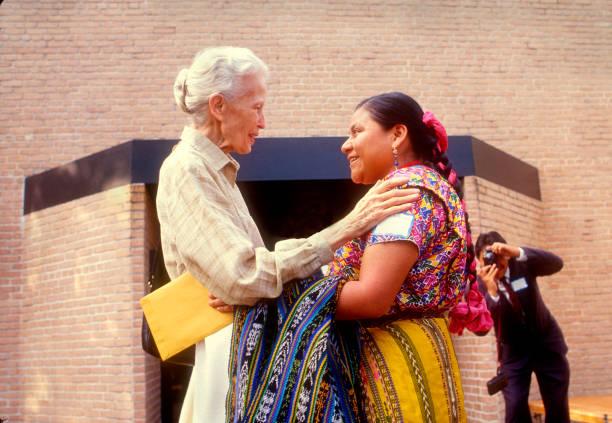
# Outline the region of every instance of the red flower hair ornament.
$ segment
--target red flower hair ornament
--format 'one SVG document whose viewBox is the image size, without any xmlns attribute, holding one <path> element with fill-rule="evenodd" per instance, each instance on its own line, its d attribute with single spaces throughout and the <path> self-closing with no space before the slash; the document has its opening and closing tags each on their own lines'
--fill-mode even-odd
<svg viewBox="0 0 612 423">
<path fill-rule="evenodd" d="M 436 135 L 438 139 L 437 144 L 438 147 L 442 153 L 446 152 L 448 147 L 448 137 L 446 131 L 444 127 L 441 123 L 434 115 L 431 111 L 427 110 L 424 112 L 422 120 L 425 125 L 434 130 Z"/>
</svg>

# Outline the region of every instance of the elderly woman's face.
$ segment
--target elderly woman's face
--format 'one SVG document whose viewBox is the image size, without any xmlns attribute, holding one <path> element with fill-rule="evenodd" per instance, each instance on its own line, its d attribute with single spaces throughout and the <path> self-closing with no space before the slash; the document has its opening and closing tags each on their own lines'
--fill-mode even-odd
<svg viewBox="0 0 612 423">
<path fill-rule="evenodd" d="M 226 116 L 221 123 L 221 133 L 223 140 L 220 147 L 227 153 L 232 152 L 240 154 L 247 154 L 251 152 L 251 147 L 254 143 L 256 138 L 259 134 L 259 130 L 265 128 L 265 121 L 263 111 L 266 94 L 266 87 L 264 79 L 259 75 L 248 75 L 242 78 L 242 89 L 240 95 L 232 99 L 227 100 L 227 111 Z"/>
</svg>

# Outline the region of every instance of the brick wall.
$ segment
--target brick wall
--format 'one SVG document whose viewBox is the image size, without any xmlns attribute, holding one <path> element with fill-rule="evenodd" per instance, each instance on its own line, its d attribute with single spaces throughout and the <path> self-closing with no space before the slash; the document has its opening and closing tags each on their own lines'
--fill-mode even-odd
<svg viewBox="0 0 612 423">
<path fill-rule="evenodd" d="M 136 302 L 143 295 L 148 253 L 145 244 L 151 244 L 155 232 L 150 230 L 151 214 L 144 187 L 139 185 L 121 187 L 27 215 L 24 220 L 24 280 L 20 314 L 18 346 L 12 353 L 16 360 L 16 371 L 11 386 L 11 421 L 40 422 L 116 421 L 135 422 L 155 421 L 159 399 L 159 363 L 143 355 L 140 345 L 140 310 Z M 151 401 L 145 406 L 147 396 Z"/>
<path fill-rule="evenodd" d="M 32 323 L 22 311 L 33 307 L 29 282 L 32 261 L 41 265 L 45 251 L 36 259 L 23 240 L 29 224 L 22 214 L 24 177 L 133 138 L 176 138 L 185 120 L 174 105 L 171 87 L 177 73 L 203 46 L 225 44 L 249 46 L 269 64 L 272 74 L 266 111 L 268 127 L 264 136 L 344 135 L 352 106 L 365 96 L 394 89 L 408 92 L 439 116 L 450 134 L 471 134 L 539 168 L 542 192 L 541 223 L 526 229 L 507 215 L 501 229 L 511 242 L 534 242 L 563 256 L 566 265 L 560 274 L 540 281 L 544 297 L 567 337 L 572 374 L 570 392 L 574 395 L 612 394 L 612 371 L 607 364 L 612 358 L 609 264 L 612 260 L 611 164 L 612 150 L 610 117 L 612 36 L 611 3 L 603 0 L 463 1 L 286 1 L 176 1 L 171 4 L 157 0 L 87 1 L 5 0 L 0 6 L 0 299 L 3 310 L 0 320 L 0 417 L 9 416 L 15 422 L 19 404 L 45 401 L 34 380 L 44 384 L 45 376 L 22 370 L 22 329 Z M 25 398 L 17 381 L 20 374 L 39 396 Z M 483 214 L 481 227 L 489 229 L 499 222 Z"/>
<path fill-rule="evenodd" d="M 141 313 L 136 301 L 142 296 L 149 249 L 155 248 L 158 231 L 154 204 L 148 191 L 141 185 L 125 186 L 30 214 L 25 217 L 24 234 L 26 281 L 22 303 L 19 345 L 15 350 L 17 375 L 12 384 L 14 395 L 14 421 L 107 421 L 158 421 L 160 409 L 160 381 L 159 364 L 140 350 L 139 336 Z M 466 182 L 466 198 L 474 235 L 496 227 L 506 234 L 520 222 L 514 243 L 536 245 L 542 214 L 542 203 L 479 178 L 467 177 Z M 465 393 L 465 403 L 470 423 L 500 421 L 503 415 L 501 396 L 488 397 L 484 383 L 494 374 L 496 365 L 494 335 L 479 337 L 467 333 L 454 337 Z"/>
<path fill-rule="evenodd" d="M 541 247 L 546 245 L 546 235 L 543 225 L 545 219 L 542 202 L 521 194 L 480 178 L 467 177 L 464 184 L 465 196 L 474 243 L 480 233 L 497 230 L 513 245 Z M 464 386 L 466 407 L 469 422 L 500 422 L 504 420 L 504 405 L 501 393 L 494 396 L 489 396 L 486 389 L 486 381 L 495 375 L 497 366 L 497 349 L 493 330 L 489 334 L 481 338 L 469 333 L 454 338 L 458 358 Z M 539 398 L 537 386 L 533 383 L 530 398 Z M 545 293 L 547 287 L 542 287 L 545 278 L 538 278 L 545 299 L 551 297 Z"/>
</svg>

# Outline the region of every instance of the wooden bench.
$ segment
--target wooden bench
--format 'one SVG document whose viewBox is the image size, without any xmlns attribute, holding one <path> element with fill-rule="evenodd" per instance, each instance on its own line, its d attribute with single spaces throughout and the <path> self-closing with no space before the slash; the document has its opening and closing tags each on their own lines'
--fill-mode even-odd
<svg viewBox="0 0 612 423">
<path fill-rule="evenodd" d="M 570 418 L 572 422 L 589 423 L 612 423 L 612 395 L 607 395 L 603 396 L 575 397 L 569 399 Z M 536 419 L 543 422 L 543 418 L 545 413 L 543 404 L 541 400 L 529 402 L 530 410 Z"/>
</svg>

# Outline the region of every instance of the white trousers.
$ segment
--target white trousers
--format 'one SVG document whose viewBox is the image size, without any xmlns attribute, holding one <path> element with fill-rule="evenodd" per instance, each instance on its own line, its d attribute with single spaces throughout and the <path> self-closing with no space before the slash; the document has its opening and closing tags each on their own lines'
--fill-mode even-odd
<svg viewBox="0 0 612 423">
<path fill-rule="evenodd" d="M 195 362 L 181 411 L 179 423 L 225 423 L 225 405 L 226 395 L 229 388 L 229 381 L 228 370 L 232 331 L 232 323 L 230 325 L 209 336 L 196 345 Z"/>
</svg>

